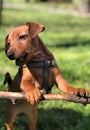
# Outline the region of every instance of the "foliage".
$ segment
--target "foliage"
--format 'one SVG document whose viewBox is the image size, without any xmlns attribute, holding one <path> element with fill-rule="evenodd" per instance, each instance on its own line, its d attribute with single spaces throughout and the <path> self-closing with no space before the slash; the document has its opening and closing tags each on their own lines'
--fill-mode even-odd
<svg viewBox="0 0 90 130">
<path fill-rule="evenodd" d="M 8 60 L 4 53 L 4 40 L 6 35 L 16 26 L 27 23 L 25 22 L 28 21 L 32 21 L 37 22 L 43 24 L 46 28 L 45 32 L 41 33 L 40 36 L 43 40 L 45 44 L 48 48 L 54 55 L 62 73 L 64 77 L 69 83 L 75 87 L 84 87 L 89 89 L 90 83 L 89 79 L 90 77 L 90 35 L 89 37 L 90 31 L 90 18 L 88 17 L 81 17 L 69 15 L 62 14 L 58 13 L 50 12 L 47 13 L 46 10 L 31 9 L 27 7 L 27 9 L 20 8 L 22 9 L 5 8 L 3 11 L 3 24 L 1 28 L 0 29 L 0 79 L 0 90 L 7 90 L 7 87 L 3 86 L 4 75 L 8 70 L 11 74 L 13 78 L 16 73 L 18 68 L 18 67 L 15 66 L 14 61 L 12 61 Z M 85 107 L 80 104 L 71 103 L 64 101 L 43 101 L 38 105 L 39 117 L 37 125 L 38 129 L 39 130 L 61 130 L 82 130 L 89 130 L 90 128 L 90 106 L 88 105 Z M 26 129 L 26 125 L 27 119 L 24 115 L 19 115 L 19 118 L 18 116 L 14 125 L 16 129 L 17 130 L 22 130 Z M 6 101 L 4 100 L 0 100 L 0 106 L 1 104 L 0 111 L 0 130 L 4 130 L 5 112 L 5 105 Z M 52 93 L 59 93 L 58 89 L 54 86 Z"/>
</svg>

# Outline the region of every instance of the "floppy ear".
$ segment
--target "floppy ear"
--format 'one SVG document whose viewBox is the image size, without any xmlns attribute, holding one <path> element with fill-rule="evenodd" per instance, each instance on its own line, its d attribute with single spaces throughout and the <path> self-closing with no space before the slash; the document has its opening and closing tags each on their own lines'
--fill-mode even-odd
<svg viewBox="0 0 90 130">
<path fill-rule="evenodd" d="M 43 25 L 36 23 L 31 22 L 27 22 L 26 25 L 28 26 L 28 30 L 30 34 L 31 38 L 33 38 L 37 36 L 38 34 L 39 33 L 43 31 L 44 31 L 45 27 Z"/>
</svg>

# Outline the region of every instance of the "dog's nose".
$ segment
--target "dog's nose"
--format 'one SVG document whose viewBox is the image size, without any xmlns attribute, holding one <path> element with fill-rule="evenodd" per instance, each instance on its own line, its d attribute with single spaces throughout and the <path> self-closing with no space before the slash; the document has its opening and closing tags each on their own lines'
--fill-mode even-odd
<svg viewBox="0 0 90 130">
<path fill-rule="evenodd" d="M 10 51 L 6 53 L 8 54 L 7 55 L 9 59 L 14 60 L 15 59 L 14 54 L 14 52 Z"/>
</svg>

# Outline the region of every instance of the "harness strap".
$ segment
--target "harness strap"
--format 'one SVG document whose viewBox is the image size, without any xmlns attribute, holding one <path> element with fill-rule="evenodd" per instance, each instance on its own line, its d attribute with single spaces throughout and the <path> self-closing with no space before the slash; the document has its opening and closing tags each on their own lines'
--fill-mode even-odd
<svg viewBox="0 0 90 130">
<path fill-rule="evenodd" d="M 32 68 L 42 68 L 46 66 L 54 66 L 56 64 L 55 60 L 46 60 L 44 61 L 35 61 L 27 63 L 26 66 L 28 66 Z"/>
<path fill-rule="evenodd" d="M 49 89 L 48 88 L 48 80 L 49 76 L 48 78 L 49 74 L 49 69 L 50 67 L 55 65 L 56 64 L 55 60 L 46 60 L 44 61 L 35 61 L 27 63 L 26 66 L 28 66 L 32 68 L 43 68 L 43 79 L 42 88 L 41 88 L 43 93 L 48 93 Z"/>
<path fill-rule="evenodd" d="M 43 80 L 42 89 L 43 93 L 48 93 L 49 92 L 48 88 L 48 84 L 49 72 L 49 67 L 51 66 L 49 62 L 47 61 L 45 61 L 45 66 L 43 68 Z"/>
</svg>

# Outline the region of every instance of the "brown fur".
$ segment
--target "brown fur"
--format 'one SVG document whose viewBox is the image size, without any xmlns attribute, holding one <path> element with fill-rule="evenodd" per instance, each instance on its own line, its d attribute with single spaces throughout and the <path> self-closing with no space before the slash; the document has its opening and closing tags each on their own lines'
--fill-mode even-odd
<svg viewBox="0 0 90 130">
<path fill-rule="evenodd" d="M 5 49 L 6 55 L 10 58 L 8 59 L 14 60 L 16 61 L 16 65 L 20 66 L 18 71 L 11 85 L 13 89 L 10 91 L 18 92 L 23 91 L 26 93 L 27 101 L 23 100 L 17 100 L 16 104 L 14 106 L 11 101 L 8 101 L 6 112 L 7 114 L 6 126 L 7 130 L 12 130 L 12 125 L 14 121 L 17 114 L 22 112 L 26 114 L 28 116 L 29 120 L 29 129 L 32 130 L 36 130 L 36 124 L 37 118 L 36 105 L 34 104 L 38 104 L 40 100 L 41 96 L 40 90 L 42 86 L 43 78 L 43 69 L 41 68 L 31 68 L 28 64 L 28 67 L 26 66 L 25 65 L 30 62 L 35 61 L 52 60 L 55 58 L 54 57 L 48 50 L 45 46 L 42 41 L 38 36 L 38 32 L 39 33 L 43 31 L 45 27 L 44 26 L 40 24 L 28 22 L 26 25 L 20 26 L 16 28 L 10 33 L 7 36 L 5 42 Z M 49 71 L 48 86 L 46 86 L 50 88 L 54 85 L 52 84 L 56 84 L 57 87 L 64 92 L 68 94 L 78 94 L 82 96 L 87 96 L 88 94 L 88 90 L 83 88 L 75 88 L 71 86 L 64 80 L 58 67 L 57 64 L 51 67 L 50 67 Z"/>
</svg>

